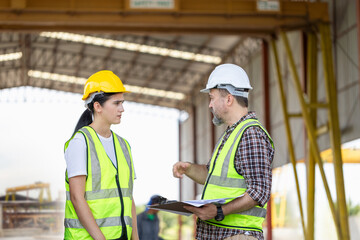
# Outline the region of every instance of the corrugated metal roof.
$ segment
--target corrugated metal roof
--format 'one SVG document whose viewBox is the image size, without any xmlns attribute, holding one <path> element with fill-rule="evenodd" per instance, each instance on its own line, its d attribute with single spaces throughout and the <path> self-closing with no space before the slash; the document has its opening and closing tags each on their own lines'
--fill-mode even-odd
<svg viewBox="0 0 360 240">
<path fill-rule="evenodd" d="M 29 76 L 29 70 L 44 72 L 47 77 L 53 73 L 71 77 L 77 77 L 85 79 L 95 72 L 104 69 L 111 70 L 120 77 L 125 84 L 141 88 L 140 92 L 133 91 L 125 96 L 128 101 L 151 104 L 182 109 L 185 101 L 196 87 L 205 83 L 210 71 L 215 67 L 216 63 L 208 63 L 203 59 L 197 60 L 194 56 L 201 54 L 209 56 L 220 57 L 221 61 L 226 61 L 230 56 L 232 62 L 238 58 L 235 54 L 234 48 L 240 48 L 244 42 L 240 36 L 179 35 L 132 35 L 98 34 L 76 35 L 84 38 L 91 37 L 97 41 L 112 40 L 113 46 L 105 46 L 95 42 L 87 41 L 79 41 L 50 37 L 40 33 L 4 33 L 0 34 L 0 56 L 5 54 L 21 52 L 23 56 L 16 60 L 0 62 L 0 89 L 21 86 L 32 86 L 59 90 L 63 91 L 81 93 L 83 89 L 83 85 L 48 78 Z M 171 92 L 183 94 L 183 99 L 171 99 Z M 181 50 L 192 57 L 185 59 L 177 57 Z M 163 90 L 158 97 L 154 94 L 148 94 L 150 89 Z M 159 54 L 159 47 L 164 51 L 173 51 L 172 56 Z M 126 47 L 118 47 L 113 44 L 121 44 L 125 43 L 130 45 Z M 135 46 L 137 50 L 128 49 Z M 144 51 L 139 51 L 140 45 Z"/>
</svg>

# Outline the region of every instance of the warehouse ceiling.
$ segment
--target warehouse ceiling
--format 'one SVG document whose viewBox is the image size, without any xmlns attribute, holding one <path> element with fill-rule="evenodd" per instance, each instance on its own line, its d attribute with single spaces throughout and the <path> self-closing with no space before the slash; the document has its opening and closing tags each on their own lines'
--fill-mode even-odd
<svg viewBox="0 0 360 240">
<path fill-rule="evenodd" d="M 91 74 L 104 69 L 111 70 L 120 77 L 132 93 L 126 95 L 127 100 L 136 102 L 183 109 L 190 105 L 192 99 L 205 84 L 208 76 L 214 67 L 220 63 L 229 62 L 245 65 L 249 56 L 261 48 L 261 40 L 275 35 L 278 30 L 306 29 L 313 23 L 319 21 L 328 21 L 327 3 L 303 1 L 277 1 L 251 0 L 247 1 L 189 0 L 148 1 L 130 0 L 67 0 L 59 1 L 37 0 L 10 0 L 0 2 L 0 89 L 22 86 L 31 86 L 78 93 L 82 92 L 84 83 Z M 145 3 L 152 4 L 158 2 L 157 8 L 146 8 Z M 165 1 L 170 5 L 169 9 L 163 9 Z"/>
<path fill-rule="evenodd" d="M 31 86 L 77 93 L 81 93 L 83 89 L 83 83 L 90 75 L 99 70 L 108 69 L 117 74 L 132 92 L 126 95 L 126 100 L 175 108 L 183 109 L 187 98 L 199 84 L 203 83 L 216 64 L 227 61 L 240 64 L 245 61 L 250 54 L 260 48 L 260 40 L 252 38 L 236 36 L 186 35 L 176 35 L 156 34 L 146 35 L 138 34 L 134 35 L 98 34 L 78 34 L 59 32 L 17 33 L 2 32 L 0 36 L 0 89 L 22 86 Z"/>
</svg>

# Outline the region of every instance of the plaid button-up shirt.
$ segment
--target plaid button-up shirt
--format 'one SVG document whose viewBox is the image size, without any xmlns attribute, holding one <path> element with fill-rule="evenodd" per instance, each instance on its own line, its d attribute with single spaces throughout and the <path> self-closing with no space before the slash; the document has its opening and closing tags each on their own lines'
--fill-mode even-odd
<svg viewBox="0 0 360 240">
<path fill-rule="evenodd" d="M 247 186 L 247 190 L 246 191 L 252 199 L 258 202 L 259 206 L 263 207 L 270 199 L 272 176 L 272 171 L 271 166 L 274 154 L 274 150 L 268 137 L 264 131 L 259 127 L 255 126 L 251 126 L 246 129 L 243 134 L 236 152 L 235 157 L 234 166 L 237 172 L 245 178 Z M 196 239 L 201 240 L 217 240 L 240 234 L 250 235 L 255 237 L 260 240 L 264 239 L 263 232 L 235 229 L 223 228 L 209 224 L 199 219 L 197 220 L 197 228 Z M 225 135 L 220 145 L 216 158 L 217 158 L 230 135 L 239 123 L 247 119 L 256 119 L 256 116 L 254 112 L 250 112 L 226 130 Z M 210 160 L 207 165 L 209 169 Z"/>
</svg>

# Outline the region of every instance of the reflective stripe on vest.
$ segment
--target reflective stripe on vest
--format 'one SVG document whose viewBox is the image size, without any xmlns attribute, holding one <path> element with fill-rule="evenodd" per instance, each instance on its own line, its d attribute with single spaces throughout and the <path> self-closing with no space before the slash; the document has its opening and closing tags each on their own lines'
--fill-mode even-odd
<svg viewBox="0 0 360 240">
<path fill-rule="evenodd" d="M 121 148 L 127 162 L 128 166 L 130 170 L 130 177 L 129 184 L 129 188 L 126 192 L 124 188 L 124 192 L 122 191 L 123 197 L 127 197 L 132 198 L 133 186 L 133 177 L 132 162 L 129 151 L 127 147 L 127 145 L 124 140 L 124 139 L 117 135 L 115 136 L 118 138 L 120 145 Z M 122 189 L 123 191 L 123 188 L 121 188 Z"/>
<path fill-rule="evenodd" d="M 220 139 L 216 145 L 210 164 L 209 171 L 203 192 L 202 199 L 226 197 L 233 198 L 226 201 L 228 202 L 246 192 L 247 186 L 244 178 L 236 172 L 234 165 L 234 159 L 237 148 L 245 129 L 251 126 L 257 126 L 261 128 L 269 138 L 272 144 L 273 144 L 270 136 L 257 120 L 253 119 L 247 119 L 236 127 L 227 140 L 218 156 L 216 156 L 219 150 L 219 147 L 224 138 L 225 134 Z M 257 231 L 262 231 L 262 222 L 266 215 L 266 206 L 262 207 L 257 206 L 239 213 L 227 215 L 222 222 L 215 221 L 214 219 L 206 221 L 210 224 L 228 228 L 251 229 Z M 233 194 L 231 196 L 223 195 L 229 193 L 229 192 Z"/>
<path fill-rule="evenodd" d="M 101 171 L 99 159 L 98 159 L 96 151 L 95 144 L 91 135 L 88 129 L 84 128 L 81 129 L 81 130 L 86 136 L 89 143 L 89 145 L 88 147 L 90 151 L 91 166 L 92 184 L 92 191 L 95 192 L 100 191 L 101 189 Z"/>
<path fill-rule="evenodd" d="M 94 200 L 107 198 L 120 197 L 119 194 L 118 190 L 117 188 L 113 188 L 111 189 L 104 189 L 97 192 L 86 191 L 85 194 L 85 199 L 88 200 Z M 130 196 L 132 195 L 130 190 L 127 188 L 121 188 L 122 195 L 125 196 Z M 66 191 L 66 200 L 71 200 L 70 197 L 70 192 L 68 191 Z M 107 197 L 104 197 L 105 196 Z"/>
<path fill-rule="evenodd" d="M 125 140 L 113 133 L 113 140 L 118 169 L 116 168 L 108 157 L 95 131 L 89 127 L 84 127 L 78 131 L 83 134 L 87 145 L 88 174 L 85 187 L 85 199 L 88 203 L 90 208 L 93 212 L 94 217 L 96 222 L 103 232 L 107 239 L 120 238 L 119 234 L 126 228 L 126 234 L 130 239 L 132 228 L 132 215 L 131 211 L 132 207 L 133 175 L 133 167 L 130 148 Z M 74 208 L 71 202 L 68 181 L 66 183 L 66 191 L 65 226 L 65 239 L 92 239 L 83 227 L 78 218 Z M 65 150 L 69 144 L 66 142 Z M 119 175 L 119 169 L 121 169 L 121 173 Z"/>
<path fill-rule="evenodd" d="M 255 216 L 265 218 L 266 216 L 266 209 L 258 207 L 254 207 L 248 210 L 243 211 L 240 213 L 236 213 L 242 215 Z"/>
<path fill-rule="evenodd" d="M 106 227 L 117 226 L 121 225 L 121 218 L 119 217 L 107 217 L 109 218 L 97 219 L 95 220 L 98 226 L 101 227 Z M 80 228 L 78 229 L 84 228 L 79 219 L 65 219 L 64 224 L 66 229 L 67 228 Z M 126 225 L 128 225 L 132 227 L 132 220 L 130 217 L 126 216 L 124 217 Z"/>
</svg>

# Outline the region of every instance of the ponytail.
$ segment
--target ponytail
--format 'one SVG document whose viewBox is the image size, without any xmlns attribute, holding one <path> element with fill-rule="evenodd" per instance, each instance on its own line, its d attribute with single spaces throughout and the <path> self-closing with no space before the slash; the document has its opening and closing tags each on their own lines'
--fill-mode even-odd
<svg viewBox="0 0 360 240">
<path fill-rule="evenodd" d="M 92 121 L 92 112 L 88 109 L 86 109 L 82 114 L 78 121 L 73 134 L 74 134 L 80 129 L 83 127 L 88 125 L 92 123 L 93 119 Z"/>
</svg>

